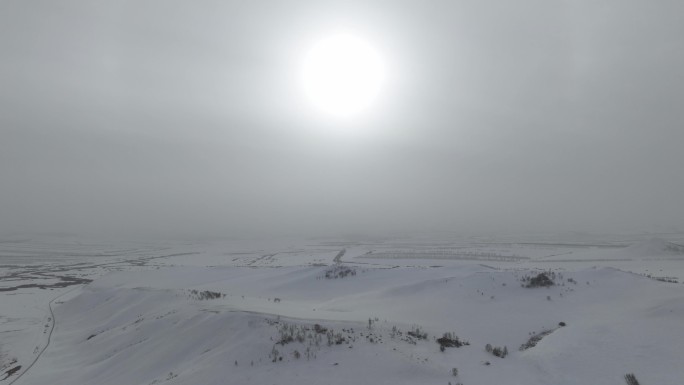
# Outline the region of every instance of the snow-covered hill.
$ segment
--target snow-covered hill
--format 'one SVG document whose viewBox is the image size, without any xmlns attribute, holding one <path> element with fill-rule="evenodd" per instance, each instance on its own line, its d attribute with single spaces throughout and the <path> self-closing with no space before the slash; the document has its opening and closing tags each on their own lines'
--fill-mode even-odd
<svg viewBox="0 0 684 385">
<path fill-rule="evenodd" d="M 643 257 L 666 256 L 679 256 L 684 260 L 684 246 L 673 243 L 660 238 L 652 238 L 652 239 L 636 243 L 620 251 L 624 255 L 632 257 Z"/>
<path fill-rule="evenodd" d="M 679 384 L 684 372 L 679 362 L 684 344 L 684 311 L 683 260 L 672 242 L 639 238 L 636 242 L 594 240 L 590 243 L 527 242 L 398 240 L 377 242 L 307 241 L 276 240 L 251 246 L 249 242 L 185 243 L 161 245 L 41 242 L 32 240 L 0 244 L 0 274 L 0 385 L 117 384 L 449 384 L 624 384 L 624 374 L 634 373 L 642 384 Z M 506 348 L 506 358 L 493 355 Z"/>
<path fill-rule="evenodd" d="M 55 308 L 57 324 L 51 345 L 32 370 L 19 384 L 268 384 L 365 384 L 386 383 L 399 384 L 496 383 L 537 384 L 620 383 L 623 374 L 634 371 L 644 383 L 672 384 L 684 377 L 684 369 L 676 365 L 684 344 L 682 288 L 609 268 L 554 273 L 555 286 L 536 288 L 525 288 L 525 276 L 535 276 L 540 271 L 500 271 L 477 266 L 444 268 L 355 269 L 355 274 L 335 279 L 324 279 L 327 267 L 263 269 L 237 268 L 169 268 L 151 271 L 115 273 L 98 280 L 82 290 L 81 294 Z M 435 339 L 450 331 L 470 345 L 442 350 Z M 486 352 L 486 343 L 507 348 L 509 355 L 503 359 Z M 547 335 L 533 347 L 522 351 L 517 350 L 534 335 L 547 331 Z M 290 333 L 294 341 L 281 342 Z M 451 375 L 455 366 L 458 376 Z"/>
</svg>

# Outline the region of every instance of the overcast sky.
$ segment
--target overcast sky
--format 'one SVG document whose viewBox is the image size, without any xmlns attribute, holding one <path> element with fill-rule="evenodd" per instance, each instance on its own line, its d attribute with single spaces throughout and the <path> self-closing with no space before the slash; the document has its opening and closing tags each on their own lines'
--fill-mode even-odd
<svg viewBox="0 0 684 385">
<path fill-rule="evenodd" d="M 496 1 L 16 1 L 0 0 L 0 232 L 38 231 L 195 233 L 216 235 L 257 232 L 313 234 L 343 232 L 450 229 L 463 232 L 602 231 L 684 228 L 684 2 L 676 0 L 554 1 L 544 0 Z M 313 42 L 339 30 L 351 31 L 371 43 L 386 61 L 388 77 L 376 103 L 356 119 L 333 119 L 314 112 L 302 95 L 297 73 L 302 56 Z"/>
</svg>

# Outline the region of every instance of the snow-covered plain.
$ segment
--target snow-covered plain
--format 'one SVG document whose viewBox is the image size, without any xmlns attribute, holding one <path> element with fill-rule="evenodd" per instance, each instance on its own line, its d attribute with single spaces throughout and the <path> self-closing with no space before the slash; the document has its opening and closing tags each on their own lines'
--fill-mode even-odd
<svg viewBox="0 0 684 385">
<path fill-rule="evenodd" d="M 625 384 L 624 375 L 633 372 L 642 384 L 681 384 L 684 379 L 684 259 L 683 234 L 652 236 L 452 238 L 448 236 L 351 240 L 195 241 L 156 244 L 88 242 L 71 237 L 7 238 L 0 245 L 0 384 L 354 384 Z M 527 287 L 541 273 L 554 282 L 551 286 Z M 506 358 L 496 357 L 484 347 L 488 344 L 508 350 Z M 437 341 L 448 332 L 451 339 Z"/>
</svg>

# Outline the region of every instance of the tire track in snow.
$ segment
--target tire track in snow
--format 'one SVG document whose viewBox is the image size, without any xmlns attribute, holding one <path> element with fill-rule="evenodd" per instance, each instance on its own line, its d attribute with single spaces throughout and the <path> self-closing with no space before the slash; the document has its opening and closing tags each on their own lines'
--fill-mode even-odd
<svg viewBox="0 0 684 385">
<path fill-rule="evenodd" d="M 340 251 L 333 260 L 334 263 L 337 264 L 342 263 L 341 259 L 344 255 L 346 252 L 346 248 Z"/>
</svg>

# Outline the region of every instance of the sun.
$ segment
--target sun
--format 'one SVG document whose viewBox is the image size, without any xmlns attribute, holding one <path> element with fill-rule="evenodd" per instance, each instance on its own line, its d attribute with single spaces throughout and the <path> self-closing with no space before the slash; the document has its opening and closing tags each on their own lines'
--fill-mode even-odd
<svg viewBox="0 0 684 385">
<path fill-rule="evenodd" d="M 339 117 L 346 117 L 355 115 L 367 109 L 378 97 L 385 79 L 385 70 L 382 58 L 376 50 L 366 41 L 356 36 L 344 33 L 339 33 L 320 40 L 312 46 L 304 58 L 302 68 L 302 81 L 305 94 L 313 105 L 325 113 Z"/>
</svg>

